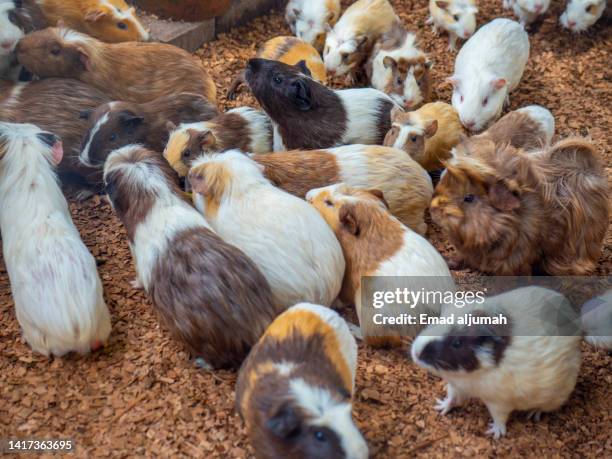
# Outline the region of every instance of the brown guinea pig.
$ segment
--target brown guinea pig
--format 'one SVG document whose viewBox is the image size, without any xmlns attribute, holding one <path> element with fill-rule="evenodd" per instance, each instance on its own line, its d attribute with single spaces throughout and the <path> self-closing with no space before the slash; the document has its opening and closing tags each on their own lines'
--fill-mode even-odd
<svg viewBox="0 0 612 459">
<path fill-rule="evenodd" d="M 215 117 L 218 113 L 217 108 L 201 95 L 183 93 L 178 95 L 165 96 L 148 103 L 141 104 L 126 102 L 110 102 L 99 107 L 92 113 L 84 112 L 83 116 L 89 119 L 89 130 L 83 140 L 80 161 L 88 167 L 97 167 L 101 169 L 106 158 L 112 151 L 129 144 L 139 144 L 151 150 L 161 153 L 169 137 L 169 130 L 174 123 L 205 121 Z"/>
<path fill-rule="evenodd" d="M 43 129 L 54 133 L 61 137 L 65 154 L 58 171 L 64 180 L 69 178 L 78 178 L 81 185 L 94 184 L 92 176 L 96 171 L 81 164 L 78 160 L 82 140 L 88 129 L 88 122 L 79 116 L 84 111 L 91 110 L 111 100 L 107 95 L 93 87 L 75 80 L 67 79 L 51 78 L 27 83 L 18 83 L 0 82 L 0 119 L 18 123 L 29 123 L 34 124 Z"/>
<path fill-rule="evenodd" d="M 182 343 L 193 356 L 202 358 L 212 368 L 236 368 L 275 317 L 282 309 L 275 307 L 268 282 L 253 262 L 239 249 L 223 241 L 210 227 L 204 218 L 181 196 L 176 176 L 160 155 L 137 145 L 129 145 L 113 152 L 107 159 L 104 168 L 104 181 L 109 198 L 115 211 L 126 229 L 135 261 L 138 279 L 149 296 L 162 321 L 176 339 Z"/>
<path fill-rule="evenodd" d="M 509 145 L 497 145 L 491 140 L 482 141 L 477 150 L 468 154 L 458 154 L 449 161 L 435 192 L 431 205 L 431 214 L 434 221 L 441 226 L 458 252 L 458 262 L 486 273 L 501 275 L 530 275 L 534 270 L 554 275 L 586 275 L 594 269 L 601 252 L 602 243 L 608 225 L 609 203 L 608 183 L 592 144 L 583 138 L 570 138 L 537 153 L 526 153 Z"/>
<path fill-rule="evenodd" d="M 109 44 L 75 31 L 62 28 L 49 28 L 31 33 L 22 39 L 17 46 L 17 59 L 28 70 L 41 78 L 56 77 L 73 78 L 96 87 L 108 93 L 113 99 L 141 103 L 146 103 L 163 96 L 175 95 L 186 92 L 203 95 L 214 104 L 216 100 L 216 90 L 214 82 L 200 61 L 182 49 L 169 45 L 157 43 L 136 43 L 132 42 Z"/>
<path fill-rule="evenodd" d="M 357 345 L 345 321 L 332 309 L 315 304 L 301 303 L 290 308 L 275 319 L 252 350 L 239 372 L 236 388 L 236 409 L 246 423 L 249 438 L 258 459 L 284 459 L 288 458 L 313 459 L 368 459 L 368 447 L 352 418 L 352 399 L 357 361 Z"/>
</svg>

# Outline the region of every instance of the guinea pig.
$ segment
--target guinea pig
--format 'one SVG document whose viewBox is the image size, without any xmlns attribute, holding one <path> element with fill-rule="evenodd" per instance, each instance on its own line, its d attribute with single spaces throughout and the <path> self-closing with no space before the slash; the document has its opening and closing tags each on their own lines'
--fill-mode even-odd
<svg viewBox="0 0 612 459">
<path fill-rule="evenodd" d="M 301 39 L 289 36 L 279 36 L 269 40 L 262 45 L 255 56 L 259 58 L 277 61 L 290 65 L 296 65 L 303 61 L 313 79 L 320 83 L 325 84 L 327 80 L 327 76 L 324 64 L 318 51 L 312 46 Z M 243 71 L 232 83 L 228 91 L 227 96 L 228 100 L 234 100 L 238 89 L 245 79 Z"/>
<path fill-rule="evenodd" d="M 17 65 L 14 51 L 17 44 L 24 35 L 34 30 L 46 27 L 46 23 L 43 15 L 34 0 L 2 0 L 0 3 L 0 78 L 9 78 L 16 81 L 20 78 L 21 66 Z"/>
<path fill-rule="evenodd" d="M 97 107 L 111 100 L 106 94 L 86 84 L 70 79 L 51 78 L 27 83 L 18 83 L 0 82 L 0 119 L 18 123 L 32 123 L 44 130 L 54 133 L 62 138 L 65 155 L 59 165 L 58 170 L 63 180 L 76 180 L 80 186 L 91 186 L 96 182 L 92 175 L 95 171 L 80 164 L 78 159 L 81 148 L 81 142 L 87 132 L 89 125 L 87 120 L 81 118 L 81 113 L 88 110 L 93 110 Z"/>
<path fill-rule="evenodd" d="M 158 152 L 162 152 L 169 138 L 168 123 L 194 122 L 200 120 L 204 121 L 212 118 L 218 114 L 217 108 L 201 95 L 185 93 L 177 95 L 164 96 L 151 102 L 141 104 L 115 101 L 100 106 L 91 114 L 86 112 L 82 115 L 88 118 L 90 127 L 83 140 L 83 147 L 79 156 L 80 161 L 86 166 L 102 169 L 106 159 L 111 152 L 123 146 L 134 144 L 139 144 L 151 150 Z"/>
<path fill-rule="evenodd" d="M 415 34 L 410 33 L 399 23 L 395 23 L 389 32 L 382 35 L 376 43 L 366 66 L 366 73 L 372 87 L 382 91 L 390 96 L 394 102 L 406 109 L 413 109 L 430 100 L 431 96 L 431 82 L 430 73 L 431 63 L 424 52 L 417 47 Z"/>
<path fill-rule="evenodd" d="M 239 249 L 223 241 L 210 227 L 206 221 L 181 195 L 176 178 L 165 161 L 156 153 L 136 145 L 129 145 L 115 151 L 107 158 L 104 168 L 104 180 L 109 200 L 127 232 L 135 261 L 138 279 L 149 296 L 162 322 L 176 339 L 183 343 L 192 356 L 198 357 L 214 368 L 237 368 L 280 310 L 275 306 L 268 282 L 253 262 Z"/>
<path fill-rule="evenodd" d="M 42 9 L 49 23 L 54 26 L 61 22 L 67 27 L 89 35 L 102 41 L 111 43 L 141 41 L 149 41 L 149 33 L 143 26 L 136 14 L 135 8 L 131 7 L 123 0 L 35 0 Z"/>
<path fill-rule="evenodd" d="M 550 5 L 550 0 L 503 0 L 503 9 L 512 9 L 515 14 L 523 26 L 528 26 L 547 11 Z"/>
<path fill-rule="evenodd" d="M 560 17 L 560 22 L 562 26 L 574 32 L 582 32 L 586 30 L 598 21 L 602 16 L 606 8 L 606 0 L 569 0 L 567 4 L 566 9 Z"/>
<path fill-rule="evenodd" d="M 455 315 L 455 324 L 433 325 L 425 329 L 413 342 L 411 351 L 413 362 L 447 381 L 447 396 L 434 407 L 445 416 L 452 408 L 461 406 L 471 398 L 480 399 L 486 406 L 493 420 L 487 433 L 497 439 L 506 434 L 506 423 L 512 411 L 530 411 L 528 416 L 539 420 L 542 412 L 556 411 L 568 400 L 575 386 L 581 363 L 580 336 L 564 336 L 562 330 L 551 329 L 551 315 L 573 315 L 571 307 L 562 294 L 540 287 L 525 287 L 488 298 L 481 305 L 469 304 Z M 471 325 L 458 323 L 462 320 L 467 323 L 471 319 Z"/>
<path fill-rule="evenodd" d="M 173 130 L 163 154 L 172 167 L 181 177 L 185 177 L 193 160 L 205 153 L 215 153 L 235 149 L 255 153 L 267 153 L 272 151 L 272 123 L 265 113 L 249 107 L 240 107 L 221 114 L 210 121 L 195 123 L 181 124 L 177 129 Z"/>
<path fill-rule="evenodd" d="M 422 167 L 401 150 L 380 146 L 350 145 L 326 150 L 310 151 L 295 151 L 250 155 L 252 159 L 262 166 L 265 177 L 278 187 L 300 198 L 304 198 L 309 190 L 337 183 L 343 182 L 351 186 L 383 190 L 392 214 L 409 227 L 423 235 L 427 227 L 424 221 L 424 213 L 431 201 L 433 190 L 431 179 Z M 187 162 L 172 163 L 180 176 L 186 168 Z"/>
<path fill-rule="evenodd" d="M 326 148 L 349 144 L 381 144 L 390 126 L 390 111 L 395 105 L 392 99 L 382 92 L 371 88 L 332 90 L 316 82 L 307 74 L 307 70 L 303 65 L 291 66 L 275 61 L 260 59 L 251 59 L 246 70 L 246 79 L 255 97 L 272 120 L 274 128 L 274 152 L 289 149 L 309 149 Z"/>
<path fill-rule="evenodd" d="M 365 342 L 376 345 L 387 344 L 397 345 L 401 343 L 398 336 L 380 340 L 381 327 L 365 320 L 362 311 L 362 298 L 361 287 L 362 277 L 371 276 L 409 276 L 446 277 L 451 279 L 451 274 L 444 259 L 426 239 L 410 229 L 389 213 L 383 193 L 379 190 L 368 190 L 350 187 L 343 183 L 312 190 L 306 195 L 306 199 L 317 209 L 334 231 L 341 245 L 347 268 L 344 276 L 340 298 L 344 303 L 355 305 Z M 439 315 L 440 308 L 428 308 L 428 312 Z"/>
<path fill-rule="evenodd" d="M 459 114 L 462 124 L 471 131 L 480 131 L 500 116 L 504 103 L 509 97 L 509 93 L 518 86 L 528 59 L 530 47 L 528 34 L 519 23 L 503 18 L 497 18 L 481 27 L 462 47 L 456 58 L 454 75 L 447 80 L 453 85 L 452 104 Z"/>
<path fill-rule="evenodd" d="M 188 176 L 193 192 L 193 202 L 220 237 L 242 250 L 255 262 L 270 284 L 276 305 L 286 308 L 302 301 L 312 302 L 329 306 L 334 302 L 340 290 L 345 267 L 341 248 L 334 234 L 316 210 L 304 201 L 277 188 L 263 175 L 262 167 L 241 152 L 235 150 L 226 153 L 202 156 L 193 163 Z"/>
<path fill-rule="evenodd" d="M 516 148 L 522 149 L 528 152 L 538 151 L 549 146 L 554 134 L 555 126 L 554 116 L 548 109 L 537 105 L 531 105 L 508 113 L 494 123 L 483 133 L 468 138 L 464 136 L 455 147 L 454 153 L 466 155 L 472 154 L 479 149 L 479 145 L 484 143 L 484 151 L 491 151 L 489 147 L 489 140 L 498 145 L 509 144 Z"/>
<path fill-rule="evenodd" d="M 590 345 L 612 351 L 612 289 L 608 289 L 603 295 L 593 298 L 584 304 L 581 311 L 581 320 L 585 339 Z"/>
<path fill-rule="evenodd" d="M 0 122 L 0 200 L 3 204 L 0 211 L 0 230 L 2 234 L 3 253 L 15 306 L 17 319 L 23 331 L 24 337 L 34 352 L 48 356 L 52 355 L 61 356 L 69 352 L 85 353 L 102 347 L 108 339 L 111 329 L 110 316 L 104 300 L 102 286 L 94 259 L 81 239 L 57 180 L 53 167 L 60 163 L 63 153 L 61 141 L 55 134 L 48 133 L 33 125 Z"/>
<path fill-rule="evenodd" d="M 341 7 L 340 0 L 290 0 L 287 4 L 285 18 L 293 34 L 313 46 L 319 53 L 323 51 L 327 31 L 336 24 L 341 12 Z"/>
<path fill-rule="evenodd" d="M 447 167 L 435 191 L 430 210 L 432 219 L 441 226 L 458 252 L 457 263 L 488 273 L 500 275 L 529 275 L 536 271 L 558 276 L 571 275 L 586 275 L 593 271 L 601 252 L 603 239 L 608 226 L 609 204 L 608 182 L 593 146 L 589 141 L 579 138 L 569 138 L 539 152 L 526 153 L 509 145 L 496 145 L 493 141 L 481 142 L 478 149 L 467 154 L 459 154 L 447 162 Z"/>
<path fill-rule="evenodd" d="M 476 31 L 476 15 L 478 11 L 475 0 L 429 0 L 429 16 L 427 23 L 432 25 L 433 30 L 435 34 L 439 34 L 439 29 L 446 31 L 449 37 L 449 50 L 456 50 L 458 39 L 468 39 Z"/>
<path fill-rule="evenodd" d="M 400 23 L 399 19 L 388 0 L 358 0 L 350 5 L 332 29 L 328 30 L 326 38 L 323 56 L 327 71 L 332 75 L 340 76 L 346 75 L 354 82 L 357 74 L 367 59 L 375 43 L 382 34 L 391 30 L 394 23 Z"/>
<path fill-rule="evenodd" d="M 110 95 L 113 99 L 138 103 L 146 103 L 163 96 L 177 95 L 186 92 L 203 95 L 213 104 L 216 100 L 216 89 L 213 81 L 201 62 L 186 51 L 171 45 L 156 43 L 125 43 L 109 44 L 75 31 L 62 28 L 49 28 L 31 33 L 22 39 L 17 46 L 17 55 L 19 62 L 31 72 L 41 78 L 56 77 L 73 78 L 96 87 Z"/>
<path fill-rule="evenodd" d="M 434 102 L 423 105 L 420 109 L 410 112 L 395 109 L 391 111 L 392 127 L 384 139 L 384 145 L 404 150 L 427 171 L 435 171 L 443 168 L 443 162 L 449 158 L 452 148 L 459 143 L 464 133 L 457 111 L 451 105 L 441 102 Z"/>
<path fill-rule="evenodd" d="M 334 310 L 318 305 L 302 303 L 294 306 L 277 317 L 254 347 L 239 372 L 236 387 L 236 409 L 246 424 L 249 439 L 258 459 L 276 459 L 293 457 L 303 459 L 368 459 L 368 447 L 352 418 L 352 399 L 357 361 L 357 345 L 345 321 Z"/>
</svg>

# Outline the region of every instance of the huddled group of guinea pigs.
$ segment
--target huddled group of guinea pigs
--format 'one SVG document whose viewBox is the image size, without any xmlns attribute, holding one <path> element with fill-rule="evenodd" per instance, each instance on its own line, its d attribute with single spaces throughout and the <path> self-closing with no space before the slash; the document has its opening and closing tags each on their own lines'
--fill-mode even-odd
<svg viewBox="0 0 612 459">
<path fill-rule="evenodd" d="M 529 37 L 521 24 L 500 17 L 475 30 L 476 5 L 469 0 L 430 1 L 431 23 L 449 32 L 454 47 L 458 38 L 467 39 L 454 63 L 452 104 L 431 101 L 430 61 L 386 0 L 357 0 L 341 15 L 338 0 L 290 0 L 286 17 L 296 37 L 277 37 L 264 44 L 231 86 L 230 97 L 246 82 L 264 111 L 248 107 L 218 112 L 215 84 L 200 60 L 173 46 L 150 42 L 135 13 L 123 0 L 0 0 L 0 229 L 17 318 L 31 349 L 45 355 L 92 351 L 106 344 L 112 326 L 94 259 L 79 237 L 58 181 L 78 187 L 80 200 L 104 191 L 125 228 L 136 268 L 134 287 L 145 289 L 163 324 L 204 367 L 241 368 L 237 384 L 237 409 L 245 421 L 258 458 L 367 458 L 367 444 L 351 419 L 358 346 L 346 322 L 330 306 L 340 304 L 354 305 L 361 321 L 361 276 L 432 276 L 452 280 L 447 262 L 426 238 L 426 209 L 456 248 L 455 264 L 493 275 L 586 275 L 594 271 L 609 221 L 609 183 L 594 146 L 587 138 L 568 138 L 553 144 L 554 117 L 545 107 L 532 105 L 501 115 L 511 91 L 518 87 L 529 55 Z M 448 380 L 448 396 L 436 407 L 444 414 L 472 396 L 482 399 L 493 417 L 491 435 L 503 435 L 512 410 L 551 411 L 565 403 L 574 387 L 581 361 L 579 336 L 515 336 L 529 316 L 561 294 L 534 286 L 491 297 L 478 310 L 482 314 L 502 311 L 512 319 L 502 335 L 477 328 L 426 330 L 412 342 L 413 361 Z M 602 0 L 571 0 L 561 22 L 580 31 L 596 20 Z M 328 75 L 347 75 L 351 83 L 365 78 L 371 87 L 336 90 L 326 86 Z M 523 22 L 547 9 L 548 2 L 511 2 Z M 595 344 L 611 347 L 609 340 L 588 333 L 603 323 L 598 312 L 586 315 L 584 335 Z M 377 336 L 362 323 L 362 339 L 369 345 L 398 345 L 398 339 Z"/>
</svg>

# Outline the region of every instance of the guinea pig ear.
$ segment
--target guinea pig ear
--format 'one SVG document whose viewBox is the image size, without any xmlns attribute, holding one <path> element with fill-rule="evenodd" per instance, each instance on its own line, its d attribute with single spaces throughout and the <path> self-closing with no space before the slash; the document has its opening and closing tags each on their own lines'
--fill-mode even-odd
<svg viewBox="0 0 612 459">
<path fill-rule="evenodd" d="M 312 74 L 309 68 L 307 67 L 306 62 L 305 60 L 300 60 L 296 65 L 297 68 L 304 74 L 310 77 L 312 77 Z"/>
<path fill-rule="evenodd" d="M 394 105 L 391 110 L 390 114 L 391 122 L 395 122 L 399 116 L 405 113 L 405 111 L 398 105 Z"/>
<path fill-rule="evenodd" d="M 142 124 L 144 120 L 144 118 L 133 113 L 129 111 L 125 111 L 119 114 L 119 120 L 122 126 L 130 128 L 135 128 Z"/>
<path fill-rule="evenodd" d="M 397 66 L 397 62 L 390 56 L 385 56 L 383 60 L 383 64 L 384 68 L 388 69 L 390 68 L 395 69 Z"/>
<path fill-rule="evenodd" d="M 437 7 L 443 10 L 447 10 L 451 2 L 439 0 L 435 2 Z"/>
<path fill-rule="evenodd" d="M 205 166 L 196 169 L 192 168 L 188 174 L 188 180 L 194 193 L 205 195 L 208 190 L 204 170 L 205 172 Z"/>
<path fill-rule="evenodd" d="M 345 229 L 349 233 L 358 236 L 360 232 L 360 230 L 355 214 L 355 209 L 353 204 L 344 204 L 339 211 L 339 220 L 341 224 Z"/>
<path fill-rule="evenodd" d="M 287 438 L 299 429 L 301 423 L 301 419 L 293 408 L 286 402 L 272 408 L 268 416 L 266 423 L 266 427 L 276 436 L 280 438 Z"/>
<path fill-rule="evenodd" d="M 438 129 L 438 124 L 437 120 L 429 120 L 429 121 L 425 123 L 425 127 L 424 134 L 426 138 L 429 138 L 435 135 Z"/>
<path fill-rule="evenodd" d="M 327 34 L 331 32 L 332 28 L 330 24 L 331 23 L 326 23 L 324 27 L 324 29 L 326 33 Z"/>
<path fill-rule="evenodd" d="M 91 62 L 90 58 L 88 54 L 84 49 L 79 47 L 78 50 L 78 61 L 86 71 L 90 71 L 92 70 L 91 66 Z"/>
<path fill-rule="evenodd" d="M 203 151 L 213 148 L 216 144 L 216 138 L 214 134 L 210 131 L 205 131 L 207 132 L 202 132 L 198 134 L 198 141 L 200 146 Z"/>
<path fill-rule="evenodd" d="M 387 209 L 389 209 L 389 207 L 388 203 L 385 198 L 384 195 L 383 191 L 382 191 L 378 189 L 370 189 L 366 191 L 378 199 L 384 204 Z"/>
<path fill-rule="evenodd" d="M 492 86 L 497 90 L 501 90 L 507 84 L 507 80 L 502 78 L 497 78 L 492 80 Z"/>
<path fill-rule="evenodd" d="M 490 187 L 488 191 L 489 201 L 494 207 L 501 211 L 508 212 L 519 208 L 521 203 L 518 194 L 512 192 L 504 182 L 498 181 Z"/>
<path fill-rule="evenodd" d="M 89 22 L 96 22 L 104 18 L 108 14 L 103 10 L 94 8 L 87 11 L 85 15 L 85 20 Z"/>
<path fill-rule="evenodd" d="M 87 110 L 82 110 L 79 114 L 79 119 L 84 120 L 89 120 L 94 110 L 90 109 L 85 109 Z"/>
<path fill-rule="evenodd" d="M 304 82 L 301 79 L 297 79 L 291 83 L 293 90 L 293 97 L 294 103 L 299 110 L 304 111 L 309 111 L 312 107 L 311 93 L 310 90 Z"/>
<path fill-rule="evenodd" d="M 165 127 L 168 133 L 170 133 L 176 130 L 177 127 L 175 123 L 170 120 L 167 120 L 165 124 Z"/>
</svg>

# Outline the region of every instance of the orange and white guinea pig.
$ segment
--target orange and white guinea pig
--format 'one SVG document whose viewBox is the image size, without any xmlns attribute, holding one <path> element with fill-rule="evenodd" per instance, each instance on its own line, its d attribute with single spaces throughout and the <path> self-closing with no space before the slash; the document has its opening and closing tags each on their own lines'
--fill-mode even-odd
<svg viewBox="0 0 612 459">
<path fill-rule="evenodd" d="M 399 344 L 398 338 L 387 340 L 381 334 L 382 328 L 362 319 L 362 300 L 361 296 L 362 276 L 404 276 L 447 277 L 442 282 L 447 286 L 453 287 L 449 270 L 445 261 L 435 248 L 423 237 L 410 229 L 389 213 L 383 194 L 378 190 L 368 190 L 352 188 L 343 183 L 309 191 L 306 199 L 318 210 L 334 231 L 341 245 L 347 266 L 339 299 L 346 303 L 355 305 L 364 337 L 368 343 L 374 345 Z M 440 315 L 439 305 L 432 305 L 431 310 L 420 312 Z"/>
<path fill-rule="evenodd" d="M 236 388 L 236 408 L 246 424 L 249 438 L 258 459 L 273 459 L 294 457 L 304 459 L 340 458 L 353 459 L 367 459 L 368 447 L 352 418 L 352 398 L 357 361 L 357 347 L 346 323 L 334 310 L 318 305 L 302 303 L 292 307 L 275 319 L 254 347 L 240 370 Z"/>
<path fill-rule="evenodd" d="M 125 0 L 36 0 L 46 17 L 50 25 L 57 25 L 59 21 L 65 26 L 84 33 L 103 41 L 113 43 L 131 41 L 145 41 L 149 40 L 149 34 L 140 21 L 133 7 L 129 7 Z"/>
</svg>

